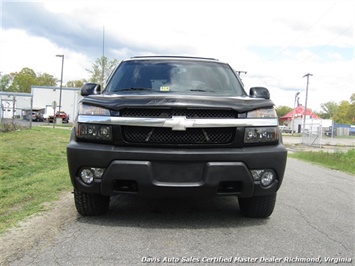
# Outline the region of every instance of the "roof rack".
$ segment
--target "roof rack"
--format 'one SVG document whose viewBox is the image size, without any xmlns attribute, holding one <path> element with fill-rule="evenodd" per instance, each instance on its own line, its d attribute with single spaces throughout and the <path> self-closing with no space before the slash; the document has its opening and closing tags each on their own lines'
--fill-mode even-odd
<svg viewBox="0 0 355 266">
<path fill-rule="evenodd" d="M 130 58 L 153 58 L 151 57 L 158 58 L 178 58 L 193 59 L 197 59 L 210 60 L 219 61 L 218 59 L 212 58 L 201 57 L 185 56 L 157 56 L 151 55 L 153 56 L 135 56 Z"/>
</svg>

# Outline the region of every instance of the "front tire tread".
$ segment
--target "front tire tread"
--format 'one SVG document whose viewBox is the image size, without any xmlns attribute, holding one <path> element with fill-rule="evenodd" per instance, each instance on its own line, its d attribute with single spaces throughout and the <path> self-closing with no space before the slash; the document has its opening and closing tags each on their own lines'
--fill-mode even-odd
<svg viewBox="0 0 355 266">
<path fill-rule="evenodd" d="M 266 218 L 270 216 L 273 212 L 275 206 L 276 200 L 276 193 L 273 194 L 264 196 L 257 196 L 249 198 L 238 198 L 240 209 L 243 216 L 251 218 Z"/>
<path fill-rule="evenodd" d="M 83 216 L 94 216 L 101 215 L 107 213 L 109 205 L 110 199 L 110 197 L 101 195 L 82 192 L 78 191 L 79 190 L 74 190 L 74 199 L 76 208 L 79 214 Z"/>
</svg>

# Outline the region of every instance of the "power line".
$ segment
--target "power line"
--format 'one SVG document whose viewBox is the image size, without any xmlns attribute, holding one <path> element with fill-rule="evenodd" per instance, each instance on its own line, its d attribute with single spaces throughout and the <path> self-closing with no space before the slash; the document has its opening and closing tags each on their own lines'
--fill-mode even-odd
<svg viewBox="0 0 355 266">
<path fill-rule="evenodd" d="M 336 4 L 337 4 L 339 0 L 335 2 L 334 2 L 332 6 L 331 7 L 327 9 L 327 11 L 322 14 L 309 28 L 301 33 L 295 40 L 288 44 L 285 48 L 281 49 L 278 53 L 266 62 L 265 61 L 264 65 L 267 64 L 271 61 L 272 61 L 289 48 L 295 43 L 302 37 L 311 30 L 314 26 L 315 25 L 332 9 L 333 9 Z"/>
<path fill-rule="evenodd" d="M 282 54 L 282 53 L 288 49 L 302 37 L 307 33 L 326 15 L 337 5 L 340 0 L 337 0 L 314 22 L 312 24 L 308 29 L 303 32 L 293 41 L 289 43 L 286 47 L 282 49 L 275 55 L 267 61 L 263 63 L 262 64 L 259 68 L 266 68 L 264 67 Z M 331 43 L 337 39 L 352 27 L 354 25 L 351 25 L 347 28 L 335 38 L 333 39 L 325 45 L 317 49 L 314 53 L 318 52 Z M 299 62 L 292 66 L 287 68 L 287 72 L 290 69 L 292 69 L 298 65 L 309 59 L 315 55 L 313 54 Z M 264 81 L 262 81 L 263 84 L 267 83 Z M 286 69 L 283 70 L 286 71 Z"/>
<path fill-rule="evenodd" d="M 324 45 L 323 45 L 317 49 L 309 56 L 289 67 L 283 69 L 283 72 L 279 73 L 278 77 L 283 75 L 283 73 L 288 72 L 297 66 L 301 64 L 315 56 L 315 54 L 319 53 L 319 52 L 325 48 L 330 44 L 335 41 L 350 29 L 354 26 L 352 24 L 349 26 L 334 38 L 332 39 Z M 262 82 L 265 84 L 265 81 Z"/>
<path fill-rule="evenodd" d="M 351 28 L 354 26 L 352 25 L 351 25 L 348 27 L 333 39 L 326 44 L 320 47 L 316 50 L 313 53 L 313 54 L 308 57 L 304 59 L 300 62 L 293 66 L 292 68 L 298 65 L 311 58 L 317 53 L 323 49 L 336 40 Z"/>
</svg>

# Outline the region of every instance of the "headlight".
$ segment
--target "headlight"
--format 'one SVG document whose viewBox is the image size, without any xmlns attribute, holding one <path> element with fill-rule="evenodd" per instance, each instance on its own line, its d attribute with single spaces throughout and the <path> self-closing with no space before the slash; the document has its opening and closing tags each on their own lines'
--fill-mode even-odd
<svg viewBox="0 0 355 266">
<path fill-rule="evenodd" d="M 266 109 L 259 109 L 251 111 L 247 113 L 247 118 L 276 118 L 277 116 L 276 110 L 273 108 L 268 108 Z"/>
<path fill-rule="evenodd" d="M 92 115 L 109 116 L 110 114 L 110 110 L 106 109 L 105 108 L 91 105 L 89 105 L 85 104 L 81 103 L 80 102 L 78 110 L 79 108 L 78 114 L 81 115 Z"/>
<path fill-rule="evenodd" d="M 275 122 L 275 126 L 266 127 L 260 124 L 260 127 L 256 124 L 251 127 L 246 127 L 244 134 L 244 143 L 248 144 L 257 143 L 274 143 L 278 141 L 279 137 L 278 128 Z M 270 118 L 277 119 L 277 114 L 275 108 L 265 108 L 263 109 L 259 109 L 253 110 L 247 113 L 247 118 L 261 118 L 270 119 Z"/>
<path fill-rule="evenodd" d="M 112 127 L 110 126 L 105 125 L 87 124 L 83 124 L 79 123 L 77 126 L 77 136 L 78 138 L 89 139 L 100 140 L 107 141 L 111 141 L 112 139 Z"/>
<path fill-rule="evenodd" d="M 250 144 L 251 143 L 261 143 L 274 142 L 278 141 L 279 137 L 278 136 L 278 128 L 276 127 L 246 127 L 245 130 L 244 139 L 244 143 Z"/>
</svg>

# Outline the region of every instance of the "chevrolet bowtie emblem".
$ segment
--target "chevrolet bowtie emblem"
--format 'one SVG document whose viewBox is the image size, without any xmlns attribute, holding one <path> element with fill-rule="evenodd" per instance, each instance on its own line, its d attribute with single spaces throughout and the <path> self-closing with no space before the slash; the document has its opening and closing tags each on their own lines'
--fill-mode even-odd
<svg viewBox="0 0 355 266">
<path fill-rule="evenodd" d="M 164 127 L 170 127 L 175 131 L 184 131 L 187 129 L 185 128 L 190 128 L 194 126 L 195 120 L 188 119 L 187 120 L 185 116 L 174 116 L 170 119 L 167 119 L 164 123 Z"/>
</svg>

